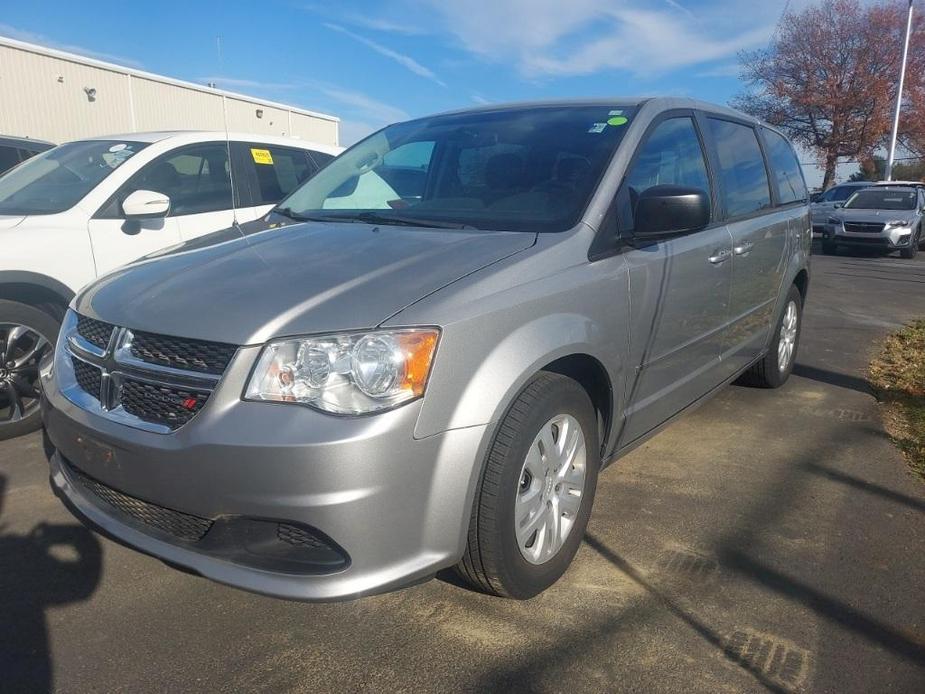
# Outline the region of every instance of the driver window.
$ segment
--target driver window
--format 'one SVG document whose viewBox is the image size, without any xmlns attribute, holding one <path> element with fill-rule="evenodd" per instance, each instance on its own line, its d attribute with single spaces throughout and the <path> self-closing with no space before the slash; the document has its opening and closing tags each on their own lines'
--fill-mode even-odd
<svg viewBox="0 0 925 694">
<path fill-rule="evenodd" d="M 158 158 L 146 165 L 123 185 L 98 214 L 99 218 L 117 219 L 122 217 L 122 201 L 131 193 L 138 190 L 149 190 L 167 195 L 171 200 L 169 217 L 233 209 L 232 190 L 226 143 L 215 142 L 188 146 Z"/>
<path fill-rule="evenodd" d="M 709 194 L 710 186 L 706 165 L 697 132 L 691 117 L 669 118 L 657 125 L 640 148 L 620 192 L 625 191 L 625 201 L 620 206 L 621 228 L 631 230 L 634 226 L 635 207 L 640 194 L 653 186 L 669 184 L 700 188 Z"/>
</svg>

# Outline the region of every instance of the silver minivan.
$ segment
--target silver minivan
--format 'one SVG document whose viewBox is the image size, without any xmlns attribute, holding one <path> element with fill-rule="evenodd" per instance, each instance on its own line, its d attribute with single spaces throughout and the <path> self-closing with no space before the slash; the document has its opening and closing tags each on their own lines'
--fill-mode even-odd
<svg viewBox="0 0 925 694">
<path fill-rule="evenodd" d="M 280 203 L 258 229 L 235 230 L 113 272 L 90 285 L 71 303 L 52 361 L 42 367 L 43 409 L 54 489 L 77 516 L 130 546 L 220 582 L 275 596 L 307 600 L 341 599 L 392 589 L 453 567 L 476 588 L 497 595 L 527 599 L 562 576 L 585 535 L 599 471 L 678 416 L 735 379 L 766 388 L 783 385 L 793 368 L 808 285 L 811 235 L 807 190 L 793 148 L 779 132 L 734 110 L 687 99 L 657 98 L 523 104 L 458 111 L 389 126 L 355 145 Z"/>
</svg>

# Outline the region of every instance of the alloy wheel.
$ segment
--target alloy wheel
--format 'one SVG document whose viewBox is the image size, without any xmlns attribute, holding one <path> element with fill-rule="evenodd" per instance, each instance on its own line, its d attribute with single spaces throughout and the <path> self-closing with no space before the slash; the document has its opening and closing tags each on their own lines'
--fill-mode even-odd
<svg viewBox="0 0 925 694">
<path fill-rule="evenodd" d="M 796 342 L 798 319 L 798 311 L 795 301 L 790 301 L 787 305 L 782 321 L 778 346 L 778 367 L 781 372 L 785 372 L 789 366 L 795 350 Z"/>
<path fill-rule="evenodd" d="M 522 556 L 532 564 L 542 564 L 553 558 L 561 549 L 574 525 L 580 509 L 585 489 L 587 463 L 585 435 L 577 419 L 570 415 L 562 414 L 554 417 L 543 425 L 531 444 L 522 467 L 515 499 L 514 519 L 516 540 Z"/>
<path fill-rule="evenodd" d="M 0 323 L 0 426 L 18 422 L 35 412 L 40 405 L 39 366 L 42 359 L 51 349 L 51 343 L 36 330 L 24 325 L 9 323 Z"/>
</svg>

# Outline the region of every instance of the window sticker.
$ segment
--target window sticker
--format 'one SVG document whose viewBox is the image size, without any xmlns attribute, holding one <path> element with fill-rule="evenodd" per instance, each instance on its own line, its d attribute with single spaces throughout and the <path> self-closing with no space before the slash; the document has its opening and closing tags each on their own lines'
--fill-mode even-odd
<svg viewBox="0 0 925 694">
<path fill-rule="evenodd" d="M 271 153 L 268 149 L 251 148 L 251 152 L 253 160 L 256 164 L 270 165 L 274 164 Z"/>
<path fill-rule="evenodd" d="M 607 120 L 607 124 L 614 126 L 620 126 L 624 125 L 628 122 L 628 118 L 621 115 L 612 116 Z"/>
<path fill-rule="evenodd" d="M 587 132 L 590 133 L 600 133 L 604 131 L 607 126 L 607 122 L 599 122 L 592 125 Z"/>
<path fill-rule="evenodd" d="M 625 112 L 621 109 L 616 109 L 618 110 L 613 110 L 609 111 L 609 116 L 622 116 Z"/>
</svg>

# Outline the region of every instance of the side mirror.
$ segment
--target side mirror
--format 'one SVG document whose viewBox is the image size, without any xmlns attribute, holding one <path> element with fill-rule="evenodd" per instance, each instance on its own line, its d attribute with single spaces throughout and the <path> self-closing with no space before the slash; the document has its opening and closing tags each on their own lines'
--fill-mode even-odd
<svg viewBox="0 0 925 694">
<path fill-rule="evenodd" d="M 651 237 L 697 230 L 709 224 L 711 216 L 711 207 L 709 195 L 704 190 L 691 187 L 665 184 L 651 187 L 640 193 L 636 206 L 634 235 L 638 237 Z"/>
<path fill-rule="evenodd" d="M 844 202 L 837 202 L 833 204 L 833 208 L 836 209 L 843 207 Z"/>
<path fill-rule="evenodd" d="M 136 190 L 127 196 L 122 203 L 122 210 L 125 217 L 129 219 L 149 219 L 166 217 L 170 209 L 170 201 L 169 197 L 161 193 L 148 190 Z"/>
</svg>

